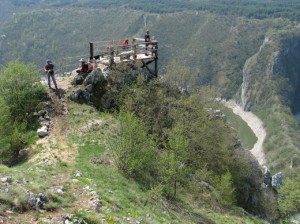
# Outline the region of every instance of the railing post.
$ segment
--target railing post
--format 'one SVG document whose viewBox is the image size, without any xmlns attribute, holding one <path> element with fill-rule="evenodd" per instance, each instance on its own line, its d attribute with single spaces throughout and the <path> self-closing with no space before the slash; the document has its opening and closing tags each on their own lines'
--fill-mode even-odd
<svg viewBox="0 0 300 224">
<path fill-rule="evenodd" d="M 154 48 L 156 49 L 154 50 L 155 56 L 154 55 L 155 62 L 155 75 L 157 78 L 158 74 L 158 43 L 157 41 Z"/>
<path fill-rule="evenodd" d="M 110 48 L 109 51 L 110 49 L 109 55 L 110 53 L 110 65 L 112 66 L 114 63 L 114 47 L 110 47 Z"/>
<path fill-rule="evenodd" d="M 90 58 L 93 58 L 94 56 L 94 44 L 91 42 L 89 43 L 90 47 Z"/>
<path fill-rule="evenodd" d="M 137 44 L 135 43 L 136 41 L 134 37 L 132 42 L 134 53 L 133 59 L 136 60 L 137 58 Z"/>
</svg>

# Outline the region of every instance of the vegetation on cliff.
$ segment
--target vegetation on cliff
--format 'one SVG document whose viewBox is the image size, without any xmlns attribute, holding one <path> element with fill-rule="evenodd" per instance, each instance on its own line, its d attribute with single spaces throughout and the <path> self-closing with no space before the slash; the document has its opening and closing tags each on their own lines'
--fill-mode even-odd
<svg viewBox="0 0 300 224">
<path fill-rule="evenodd" d="M 40 83 L 40 76 L 36 69 L 36 67 L 31 64 L 27 65 L 22 64 L 18 61 L 11 62 L 0 71 L 0 109 L 1 113 L 0 126 L 0 163 L 4 162 L 9 165 L 13 164 L 17 159 L 20 149 L 33 141 L 29 139 L 34 136 L 38 124 L 36 118 L 32 114 L 39 108 L 41 108 L 41 101 L 43 98 L 44 90 Z"/>
</svg>

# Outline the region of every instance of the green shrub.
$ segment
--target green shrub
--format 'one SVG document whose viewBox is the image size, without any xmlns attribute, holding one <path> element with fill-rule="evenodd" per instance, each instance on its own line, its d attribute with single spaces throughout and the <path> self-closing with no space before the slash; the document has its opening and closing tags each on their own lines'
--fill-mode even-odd
<svg viewBox="0 0 300 224">
<path fill-rule="evenodd" d="M 30 117 L 31 113 L 37 110 L 38 106 L 40 105 L 41 99 L 44 93 L 44 89 L 40 83 L 40 76 L 36 67 L 32 64 L 25 65 L 17 61 L 9 62 L 1 71 L 0 76 L 0 94 L 9 107 L 12 121 L 23 122 L 28 122 Z"/>
<path fill-rule="evenodd" d="M 155 145 L 153 141 L 147 136 L 143 123 L 133 115 L 129 113 L 120 113 L 119 117 L 120 123 L 120 130 L 119 134 L 112 143 L 111 148 L 114 154 L 115 159 L 120 170 L 122 170 L 126 175 L 134 178 L 144 184 L 148 186 L 151 182 L 151 173 L 155 165 Z"/>
<path fill-rule="evenodd" d="M 298 173 L 298 175 L 294 178 L 296 179 L 287 179 L 285 180 L 283 185 L 280 187 L 279 192 L 278 203 L 280 212 L 282 217 L 285 218 L 292 214 L 297 213 L 299 213 L 300 209 L 300 173 Z"/>
<path fill-rule="evenodd" d="M 0 160 L 10 165 L 16 162 L 18 155 L 18 153 L 24 142 L 28 142 L 26 138 L 33 139 L 31 130 L 36 129 L 37 119 L 34 117 L 32 112 L 36 111 L 39 107 L 45 93 L 44 89 L 40 83 L 39 84 L 40 78 L 35 66 L 31 64 L 27 65 L 22 64 L 17 61 L 8 63 L 1 71 L 0 76 L 0 112 L 1 116 L 0 121 Z"/>
</svg>

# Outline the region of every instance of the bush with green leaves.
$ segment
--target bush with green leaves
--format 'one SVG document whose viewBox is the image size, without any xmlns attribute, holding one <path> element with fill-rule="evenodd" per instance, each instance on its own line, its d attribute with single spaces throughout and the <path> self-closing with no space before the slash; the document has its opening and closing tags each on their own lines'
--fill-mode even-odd
<svg viewBox="0 0 300 224">
<path fill-rule="evenodd" d="M 296 177 L 293 179 L 286 179 L 283 184 L 279 189 L 279 195 L 278 200 L 279 210 L 283 218 L 286 218 L 296 213 L 299 213 L 300 209 L 300 173 L 298 173 Z"/>
<path fill-rule="evenodd" d="M 112 149 L 117 165 L 127 176 L 132 177 L 139 182 L 143 183 L 143 185 L 148 186 L 150 185 L 152 180 L 151 176 L 153 172 L 153 168 L 156 167 L 155 150 L 155 145 L 152 139 L 148 137 L 143 123 L 135 116 L 131 113 L 120 113 L 119 115 L 120 127 L 119 132 L 115 139 L 113 140 Z"/>
<path fill-rule="evenodd" d="M 40 104 L 43 99 L 45 93 L 44 89 L 40 83 L 40 76 L 35 66 L 31 64 L 27 65 L 23 64 L 18 61 L 9 62 L 1 71 L 0 76 L 0 110 L 1 114 L 0 123 L 0 160 L 9 163 L 16 157 L 18 156 L 18 151 L 27 138 L 29 133 L 37 127 L 37 119 L 33 116 L 33 112 L 40 108 Z"/>
</svg>

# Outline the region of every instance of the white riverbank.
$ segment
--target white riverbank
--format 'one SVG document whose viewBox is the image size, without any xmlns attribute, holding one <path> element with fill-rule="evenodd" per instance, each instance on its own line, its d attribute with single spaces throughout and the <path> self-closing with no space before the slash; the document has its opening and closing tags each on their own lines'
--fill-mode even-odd
<svg viewBox="0 0 300 224">
<path fill-rule="evenodd" d="M 233 110 L 233 113 L 241 117 L 248 125 L 254 133 L 258 139 L 254 146 L 250 151 L 255 157 L 258 161 L 260 165 L 264 165 L 266 163 L 265 152 L 264 154 L 263 143 L 264 141 L 266 136 L 266 132 L 262 121 L 255 115 L 251 112 L 247 112 L 243 110 L 241 106 L 237 105 L 233 100 L 228 100 L 224 105 L 229 108 Z"/>
</svg>

